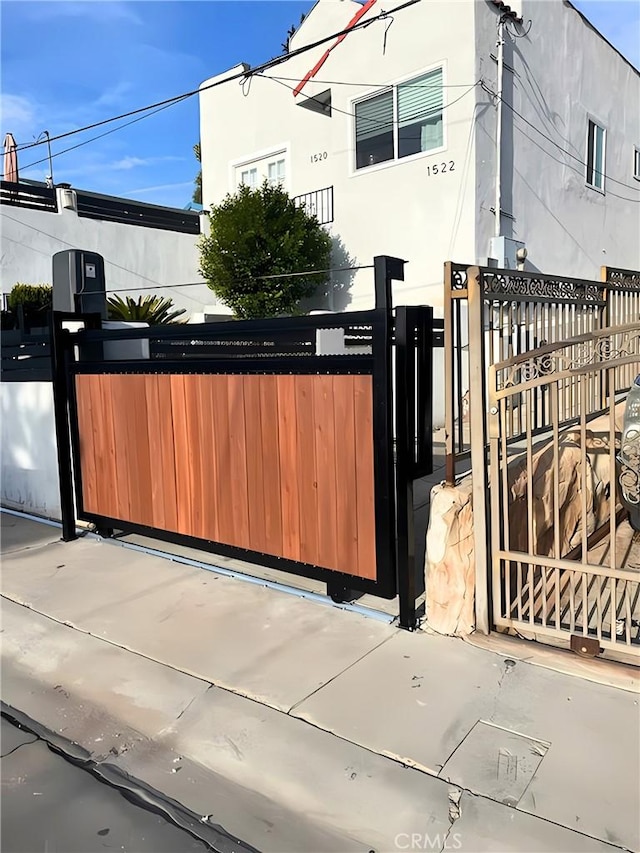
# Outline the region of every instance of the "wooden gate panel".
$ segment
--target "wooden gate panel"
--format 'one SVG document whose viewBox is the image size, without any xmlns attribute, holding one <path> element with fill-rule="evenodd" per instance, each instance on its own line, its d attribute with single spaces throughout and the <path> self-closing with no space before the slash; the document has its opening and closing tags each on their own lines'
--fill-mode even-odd
<svg viewBox="0 0 640 853">
<path fill-rule="evenodd" d="M 83 512 L 307 563 L 343 573 L 376 580 L 372 378 L 366 375 L 78 374 L 76 380 Z"/>
</svg>

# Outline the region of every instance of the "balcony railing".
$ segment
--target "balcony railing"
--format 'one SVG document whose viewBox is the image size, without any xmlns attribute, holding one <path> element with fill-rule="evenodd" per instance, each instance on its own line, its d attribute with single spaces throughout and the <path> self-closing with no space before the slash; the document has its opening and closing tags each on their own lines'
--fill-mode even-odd
<svg viewBox="0 0 640 853">
<path fill-rule="evenodd" d="M 333 186 L 294 197 L 294 201 L 297 206 L 305 208 L 308 214 L 316 216 L 318 222 L 322 225 L 331 223 L 334 219 L 333 202 Z"/>
</svg>

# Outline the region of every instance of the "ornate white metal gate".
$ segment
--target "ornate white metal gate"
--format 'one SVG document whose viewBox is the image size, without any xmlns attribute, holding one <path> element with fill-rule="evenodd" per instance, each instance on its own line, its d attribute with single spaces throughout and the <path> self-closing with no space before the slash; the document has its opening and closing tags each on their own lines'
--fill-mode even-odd
<svg viewBox="0 0 640 853">
<path fill-rule="evenodd" d="M 588 654 L 604 652 L 606 656 L 640 664 L 640 534 L 631 529 L 620 501 L 620 483 L 628 492 L 637 494 L 640 474 L 640 446 L 620 447 L 626 391 L 640 371 L 640 321 L 629 325 L 606 328 L 540 347 L 492 366 L 489 373 L 490 496 L 491 516 L 492 613 L 494 626 Z"/>
</svg>

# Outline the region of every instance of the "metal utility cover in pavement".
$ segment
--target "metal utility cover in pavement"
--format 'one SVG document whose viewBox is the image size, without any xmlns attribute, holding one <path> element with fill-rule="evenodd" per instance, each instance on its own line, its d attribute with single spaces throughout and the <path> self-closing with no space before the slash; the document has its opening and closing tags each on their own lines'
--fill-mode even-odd
<svg viewBox="0 0 640 853">
<path fill-rule="evenodd" d="M 477 793 L 516 807 L 551 744 L 479 720 L 444 765 L 439 775 L 451 782 Z"/>
</svg>

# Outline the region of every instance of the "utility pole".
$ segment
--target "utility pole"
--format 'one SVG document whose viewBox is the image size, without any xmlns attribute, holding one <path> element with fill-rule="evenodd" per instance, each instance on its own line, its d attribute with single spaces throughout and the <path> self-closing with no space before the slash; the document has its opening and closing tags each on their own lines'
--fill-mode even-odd
<svg viewBox="0 0 640 853">
<path fill-rule="evenodd" d="M 497 57 L 497 96 L 496 159 L 495 192 L 495 237 L 501 236 L 501 226 L 502 204 L 501 200 L 502 190 L 502 135 L 503 113 L 503 86 L 504 64 L 504 40 L 505 18 L 502 14 L 498 22 Z"/>
</svg>

